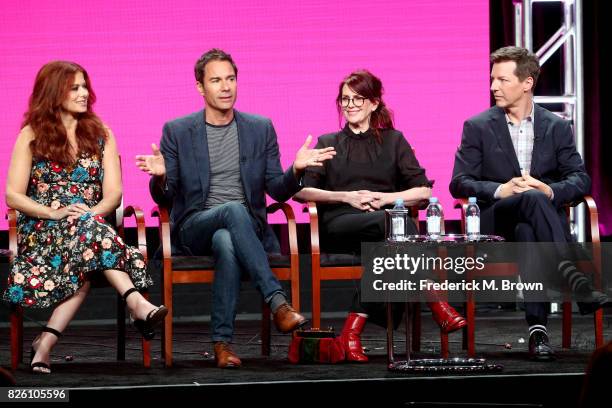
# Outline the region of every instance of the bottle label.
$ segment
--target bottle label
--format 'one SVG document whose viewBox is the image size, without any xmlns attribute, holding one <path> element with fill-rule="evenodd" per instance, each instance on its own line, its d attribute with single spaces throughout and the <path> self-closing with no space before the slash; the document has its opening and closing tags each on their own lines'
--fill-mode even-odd
<svg viewBox="0 0 612 408">
<path fill-rule="evenodd" d="M 427 218 L 427 232 L 430 234 L 438 234 L 440 233 L 441 225 L 441 218 L 438 216 L 430 216 L 428 217 Z"/>
<path fill-rule="evenodd" d="M 480 218 L 477 216 L 469 216 L 467 217 L 466 218 L 466 225 L 467 233 L 468 235 L 473 234 L 480 234 Z"/>
<path fill-rule="evenodd" d="M 396 216 L 392 218 L 392 235 L 395 236 L 401 236 L 403 237 L 405 233 L 405 227 L 403 218 L 400 216 Z"/>
</svg>

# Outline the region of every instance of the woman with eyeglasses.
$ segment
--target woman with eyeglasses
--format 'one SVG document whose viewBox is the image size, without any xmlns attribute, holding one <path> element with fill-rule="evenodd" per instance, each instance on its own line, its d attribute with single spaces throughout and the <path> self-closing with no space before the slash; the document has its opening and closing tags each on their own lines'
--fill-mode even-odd
<svg viewBox="0 0 612 408">
<path fill-rule="evenodd" d="M 319 137 L 316 148 L 334 147 L 337 153 L 335 159 L 326 161 L 323 166 L 307 168 L 304 181 L 305 188 L 296 195 L 296 199 L 318 202 L 322 249 L 326 252 L 360 254 L 362 242 L 384 241 L 385 236 L 385 209 L 391 208 L 396 199 L 404 200 L 404 206 L 412 206 L 430 198 L 433 182 L 428 179 L 415 156 L 413 150 L 400 131 L 394 129 L 392 116 L 383 99 L 383 87 L 379 78 L 365 70 L 357 70 L 340 82 L 336 103 L 339 115 L 346 123 L 342 130 Z M 382 303 L 361 302 L 361 293 L 357 290 L 341 336 L 349 361 L 367 362 L 368 358 L 363 352 L 360 337 L 367 319 L 382 326 L 386 325 L 386 309 Z M 448 304 L 440 300 L 437 293 L 432 291 L 425 293 L 434 319 L 444 331 L 451 332 L 464 327 L 467 321 Z M 399 323 L 404 305 L 396 304 L 403 307 L 394 307 L 394 322 Z M 410 234 L 417 234 L 416 226 L 410 222 L 407 229 Z"/>
</svg>

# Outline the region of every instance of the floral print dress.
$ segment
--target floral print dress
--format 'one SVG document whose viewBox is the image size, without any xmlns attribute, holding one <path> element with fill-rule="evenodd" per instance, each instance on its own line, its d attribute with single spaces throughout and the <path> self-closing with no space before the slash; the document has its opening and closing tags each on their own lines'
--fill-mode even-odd
<svg viewBox="0 0 612 408">
<path fill-rule="evenodd" d="M 147 272 L 143 257 L 137 249 L 126 245 L 110 224 L 101 216 L 88 213 L 72 221 L 67 219 L 55 220 L 38 219 L 19 213 L 17 222 L 18 234 L 18 255 L 11 264 L 7 288 L 3 296 L 5 301 L 27 307 L 47 308 L 71 296 L 88 280 L 100 280 L 103 270 L 113 269 L 126 271 L 137 289 L 149 288 L 153 283 Z M 84 203 L 91 208 L 101 200 L 103 171 L 100 158 L 96 155 L 81 154 L 80 158 L 72 165 L 66 166 L 44 159 L 34 159 L 27 194 L 32 199 L 41 204 L 55 209 L 77 203 Z"/>
</svg>

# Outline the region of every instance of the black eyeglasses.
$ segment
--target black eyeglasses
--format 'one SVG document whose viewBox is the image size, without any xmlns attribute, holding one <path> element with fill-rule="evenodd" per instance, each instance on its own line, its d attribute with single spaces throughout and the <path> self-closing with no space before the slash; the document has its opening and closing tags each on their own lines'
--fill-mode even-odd
<svg viewBox="0 0 612 408">
<path fill-rule="evenodd" d="M 359 107 L 363 106 L 364 103 L 367 98 L 365 98 L 361 96 L 355 96 L 351 98 L 352 97 L 343 96 L 341 99 L 341 106 L 344 107 L 348 107 L 351 101 L 352 101 L 355 107 Z"/>
</svg>

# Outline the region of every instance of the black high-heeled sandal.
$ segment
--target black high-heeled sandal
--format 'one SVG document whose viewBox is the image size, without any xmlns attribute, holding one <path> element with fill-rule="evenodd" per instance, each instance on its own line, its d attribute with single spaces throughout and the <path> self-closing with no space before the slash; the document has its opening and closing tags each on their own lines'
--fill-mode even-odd
<svg viewBox="0 0 612 408">
<path fill-rule="evenodd" d="M 33 359 L 36 353 L 33 344 L 30 350 L 30 369 L 32 374 L 51 374 L 51 369 L 50 365 L 41 361 L 32 364 Z M 42 328 L 42 332 L 47 332 L 55 335 L 59 339 L 62 335 L 62 333 L 50 327 L 46 326 Z M 35 368 L 43 368 L 49 370 L 47 371 L 35 370 Z"/>
<path fill-rule="evenodd" d="M 163 304 L 155 309 L 151 310 L 148 314 L 145 320 L 139 319 L 135 319 L 130 315 L 134 326 L 141 334 L 145 340 L 152 340 L 155 335 L 155 327 L 160 324 L 168 313 L 168 310 Z M 127 290 L 122 296 L 127 305 L 127 297 L 131 294 L 139 290 L 133 287 Z"/>
</svg>

